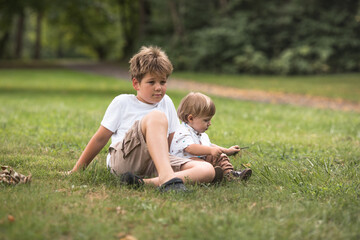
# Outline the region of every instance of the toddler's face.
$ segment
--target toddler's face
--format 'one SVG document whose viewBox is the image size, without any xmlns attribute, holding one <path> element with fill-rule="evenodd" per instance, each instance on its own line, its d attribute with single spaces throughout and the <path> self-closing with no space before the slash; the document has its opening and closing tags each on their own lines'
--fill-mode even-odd
<svg viewBox="0 0 360 240">
<path fill-rule="evenodd" d="M 189 120 L 188 124 L 195 130 L 199 133 L 203 133 L 204 132 L 208 129 L 211 124 L 211 121 L 212 117 L 191 117 L 193 118 L 189 118 Z"/>
<path fill-rule="evenodd" d="M 137 98 L 144 103 L 153 104 L 160 102 L 164 96 L 166 92 L 167 86 L 167 80 L 166 75 L 162 75 L 154 74 L 147 73 L 140 82 L 138 80 L 134 79 L 133 80 L 133 86 L 134 88 L 137 92 Z"/>
</svg>

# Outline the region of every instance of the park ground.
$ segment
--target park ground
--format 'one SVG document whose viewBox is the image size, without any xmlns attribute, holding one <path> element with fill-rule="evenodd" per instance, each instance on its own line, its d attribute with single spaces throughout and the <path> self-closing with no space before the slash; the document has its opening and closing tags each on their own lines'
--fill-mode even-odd
<svg viewBox="0 0 360 240">
<path fill-rule="evenodd" d="M 207 94 L 240 100 L 261 102 L 277 104 L 286 104 L 347 111 L 353 111 L 360 112 L 360 103 L 355 101 L 347 96 L 341 95 L 336 97 L 318 96 L 316 92 L 310 95 L 307 91 L 297 92 L 295 86 L 289 85 L 290 89 L 281 89 L 278 85 L 286 83 L 285 81 L 289 81 L 289 77 L 286 78 L 277 76 L 270 77 L 259 76 L 251 78 L 246 81 L 251 81 L 256 82 L 262 79 L 276 86 L 266 86 L 259 89 L 259 86 L 243 86 L 238 83 L 245 82 L 238 79 L 231 80 L 224 86 L 222 81 L 224 77 L 228 79 L 234 78 L 232 75 L 224 76 L 213 74 L 177 73 L 168 83 L 169 89 L 188 91 L 199 91 Z M 131 79 L 126 68 L 118 64 L 104 63 L 68 63 L 63 65 L 74 70 L 114 77 L 120 79 Z M 321 89 L 325 93 L 324 89 L 329 84 L 328 80 L 329 76 L 322 78 L 318 84 L 322 84 Z M 341 74 L 331 76 L 332 79 L 341 83 L 343 80 Z M 358 88 L 355 94 L 360 94 Z M 359 77 L 355 73 L 355 77 Z M 312 77 L 309 81 L 313 81 Z M 355 89 L 359 86 L 355 85 Z M 306 77 L 304 78 L 306 82 Z"/>
<path fill-rule="evenodd" d="M 185 195 L 171 194 L 165 195 L 150 187 L 131 189 L 120 184 L 117 178 L 111 176 L 105 166 L 105 147 L 84 172 L 65 177 L 61 173 L 71 168 L 98 127 L 107 106 L 117 94 L 134 92 L 125 75 L 118 77 L 92 74 L 62 68 L 38 69 L 0 69 L 0 164 L 11 166 L 17 171 L 25 175 L 32 174 L 32 183 L 11 187 L 0 184 L 0 239 L 240 239 L 358 239 L 360 235 L 360 178 L 359 174 L 360 144 L 360 113 L 355 109 L 360 102 L 359 85 L 360 75 L 356 73 L 324 76 L 291 77 L 241 76 L 222 76 L 211 74 L 175 73 L 170 81 L 179 87 L 185 85 L 184 81 L 190 79 L 190 84 L 201 84 L 201 90 L 206 91 L 202 81 L 206 81 L 217 88 L 218 94 L 209 92 L 218 108 L 208 133 L 214 143 L 225 146 L 238 145 L 250 147 L 248 151 L 231 159 L 236 168 L 251 167 L 255 173 L 247 183 L 230 182 L 217 185 L 201 185 L 189 186 L 194 192 Z M 234 96 L 226 86 L 236 90 L 257 91 L 274 94 L 290 94 L 325 101 L 320 106 L 283 102 L 233 99 L 222 95 Z M 170 86 L 168 92 L 176 107 L 187 92 L 198 88 L 176 89 Z M 337 102 L 339 107 L 330 107 L 327 102 Z"/>
</svg>

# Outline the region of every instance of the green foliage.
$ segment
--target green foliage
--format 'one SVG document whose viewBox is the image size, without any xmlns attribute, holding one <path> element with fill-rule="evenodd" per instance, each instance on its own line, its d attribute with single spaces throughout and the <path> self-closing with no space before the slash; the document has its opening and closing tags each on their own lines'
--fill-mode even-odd
<svg viewBox="0 0 360 240">
<path fill-rule="evenodd" d="M 242 53 L 241 54 L 234 57 L 234 64 L 237 68 L 238 71 L 243 72 L 253 73 L 266 72 L 268 69 L 268 62 L 269 62 L 265 55 L 260 51 L 256 51 L 253 46 L 249 45 L 248 45 L 246 46 L 245 46 Z"/>
<path fill-rule="evenodd" d="M 106 148 L 102 150 L 86 171 L 65 177 L 60 173 L 72 168 L 88 141 L 97 128 L 110 101 L 118 94 L 133 92 L 131 83 L 114 79 L 62 70 L 0 70 L 0 164 L 13 166 L 16 171 L 25 174 L 33 173 L 32 185 L 20 185 L 13 187 L 0 185 L 0 239 L 103 239 L 120 238 L 128 234 L 140 239 L 237 239 L 244 236 L 248 239 L 359 239 L 360 209 L 359 196 L 360 122 L 359 113 L 348 113 L 299 107 L 245 102 L 213 97 L 217 110 L 208 133 L 214 143 L 225 146 L 237 144 L 251 147 L 241 156 L 231 157 L 235 168 L 241 168 L 243 164 L 251 165 L 254 173 L 248 183 L 229 182 L 217 186 L 209 185 L 188 186 L 195 192 L 185 195 L 161 194 L 149 186 L 135 190 L 119 184 L 118 179 L 110 174 L 105 166 Z M 177 107 L 186 92 L 168 92 Z M 8 221 L 8 215 L 14 216 L 14 222 Z"/>
<path fill-rule="evenodd" d="M 215 0 L 203 1 L 181 0 L 165 1 L 161 0 L 145 1 L 89 0 L 21 1 L 15 0 L 8 3 L 2 0 L 0 10 L 0 58 L 16 58 L 12 50 L 22 42 L 16 36 L 23 31 L 25 57 L 29 56 L 35 42 L 36 17 L 43 13 L 43 58 L 71 58 L 78 57 L 111 60 L 127 59 L 143 45 L 157 45 L 165 49 L 178 70 L 205 71 L 228 73 L 305 74 L 349 72 L 360 70 L 360 5 L 358 0 L 333 1 L 313 0 L 269 1 L 262 0 L 258 1 L 241 0 L 223 1 Z M 25 14 L 27 26 L 22 31 L 17 22 L 21 13 Z"/>
<path fill-rule="evenodd" d="M 26 25 L 22 32 L 25 51 L 30 51 L 33 47 L 35 40 L 35 23 L 34 19 L 39 12 L 43 13 L 45 19 L 42 21 L 43 31 L 42 42 L 44 50 L 42 56 L 49 58 L 61 58 L 66 57 L 71 58 L 78 57 L 97 58 L 102 60 L 109 59 L 121 59 L 123 41 L 122 34 L 122 28 L 120 20 L 119 8 L 116 0 L 96 1 L 98 0 L 86 1 L 82 0 L 68 1 L 47 1 L 13 1 L 4 8 L 0 8 L 0 25 L 6 25 L 3 34 L 0 29 L 0 43 L 6 33 L 10 34 L 9 38 L 4 40 L 2 44 L 8 44 L 13 48 L 11 41 L 15 38 L 15 32 L 19 31 L 16 24 L 10 24 L 17 20 L 20 11 L 25 11 Z M 6 55 L 0 53 L 0 57 L 12 58 L 16 57 L 10 52 Z M 26 53 L 23 56 L 28 57 Z"/>
<path fill-rule="evenodd" d="M 211 7 L 205 8 L 201 15 L 208 16 L 206 21 L 200 26 L 193 28 L 185 26 L 185 36 L 182 37 L 187 40 L 174 45 L 169 45 L 169 54 L 179 69 L 194 70 L 200 70 L 231 73 L 238 72 L 263 73 L 298 74 L 356 71 L 360 70 L 360 58 L 356 53 L 360 51 L 359 16 L 360 7 L 358 1 L 330 2 L 325 5 L 320 1 L 309 1 L 305 2 L 295 0 L 284 3 L 280 1 L 249 1 L 240 0 L 232 1 L 215 11 Z M 185 22 L 198 21 L 194 14 L 189 13 L 181 15 Z M 189 7 L 187 12 L 196 11 L 196 8 Z M 214 2 L 209 1 L 209 5 L 217 6 Z M 184 0 L 183 5 L 190 6 L 188 2 Z"/>
<path fill-rule="evenodd" d="M 49 9 L 49 14 L 51 21 L 50 28 L 54 26 L 62 26 L 53 34 L 58 34 L 58 38 L 52 38 L 58 40 L 57 46 L 62 46 L 72 44 L 79 46 L 84 55 L 89 55 L 102 60 L 109 59 L 119 58 L 123 42 L 121 40 L 121 29 L 118 8 L 114 7 L 115 1 L 111 0 L 103 1 L 88 1 L 79 0 L 75 1 L 60 1 L 58 5 Z M 57 11 L 59 6 L 64 11 Z M 69 38 L 62 39 L 63 34 Z M 69 43 L 61 42 L 65 40 Z"/>
</svg>

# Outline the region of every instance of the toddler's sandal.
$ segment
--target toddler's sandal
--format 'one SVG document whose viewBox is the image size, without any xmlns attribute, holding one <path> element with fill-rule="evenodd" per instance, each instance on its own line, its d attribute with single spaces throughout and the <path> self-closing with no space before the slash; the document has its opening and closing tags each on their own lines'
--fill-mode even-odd
<svg viewBox="0 0 360 240">
<path fill-rule="evenodd" d="M 214 167 L 215 172 L 215 176 L 212 182 L 210 183 L 214 184 L 219 183 L 223 180 L 223 171 L 221 167 L 217 166 Z"/>
</svg>

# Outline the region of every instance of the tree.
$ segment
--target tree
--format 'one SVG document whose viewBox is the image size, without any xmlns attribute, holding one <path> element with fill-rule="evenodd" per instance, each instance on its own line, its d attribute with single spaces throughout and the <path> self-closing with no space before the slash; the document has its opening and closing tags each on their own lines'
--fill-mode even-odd
<svg viewBox="0 0 360 240">
<path fill-rule="evenodd" d="M 17 58 L 21 58 L 23 49 L 23 40 L 25 28 L 25 10 L 27 6 L 27 2 L 19 0 L 8 1 L 4 0 L 0 0 L 0 37 L 1 35 L 0 42 L 0 57 L 7 57 L 11 58 L 13 57 Z M 10 41 L 11 34 L 12 28 L 12 24 L 16 19 L 16 25 L 15 44 L 13 47 L 14 52 L 7 52 L 7 47 Z"/>
<path fill-rule="evenodd" d="M 179 11 L 180 5 L 179 7 L 180 2 L 175 0 L 170 0 L 169 2 L 168 0 L 169 9 L 170 11 L 173 24 L 174 32 L 174 37 L 178 39 L 181 39 L 184 35 L 185 32 L 184 27 L 182 20 L 182 18 L 180 15 Z"/>
<path fill-rule="evenodd" d="M 51 24 L 59 28 L 59 32 L 66 32 L 70 39 L 68 40 L 75 46 L 79 46 L 83 51 L 96 56 L 99 60 L 104 60 L 108 58 L 113 58 L 115 54 L 118 58 L 121 54 L 121 37 L 119 16 L 118 9 L 113 7 L 115 3 L 115 0 L 108 0 L 104 1 L 96 0 L 74 0 L 72 1 L 59 1 L 57 6 L 53 6 L 50 11 Z M 58 40 L 58 45 L 62 47 L 62 42 Z M 59 6 L 63 11 L 58 11 Z"/>
<path fill-rule="evenodd" d="M 43 18 L 47 9 L 49 8 L 51 3 L 47 0 L 30 0 L 29 3 L 30 8 L 35 11 L 36 15 L 36 32 L 35 36 L 36 36 L 35 40 L 33 56 L 34 59 L 40 59 L 41 57 L 41 53 L 42 43 L 41 38 L 42 40 L 42 24 Z"/>
<path fill-rule="evenodd" d="M 14 58 L 19 59 L 22 57 L 23 45 L 23 37 L 25 29 L 25 16 L 24 9 L 19 9 L 17 21 L 16 26 L 16 33 L 15 48 Z"/>
<path fill-rule="evenodd" d="M 122 48 L 123 53 L 126 58 L 130 56 L 133 52 L 136 41 L 139 35 L 139 21 L 139 17 L 145 17 L 145 2 L 142 1 L 140 7 L 138 1 L 130 0 L 117 0 L 119 8 L 119 14 L 122 32 L 124 40 L 124 44 Z M 144 10 L 143 15 L 140 15 L 142 10 Z"/>
</svg>

